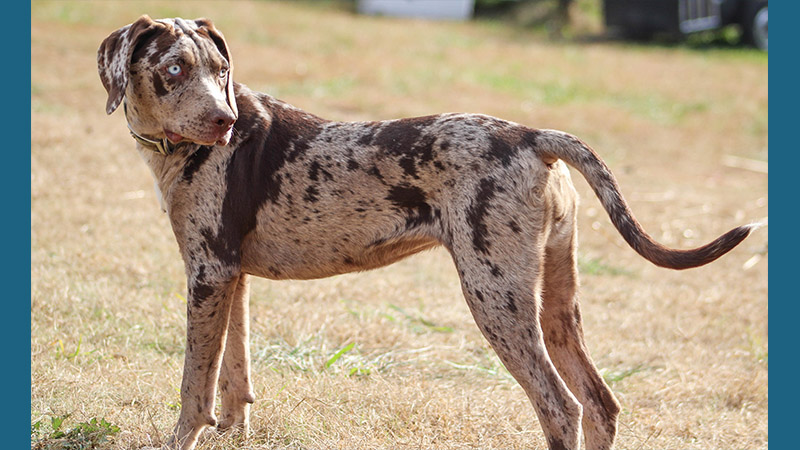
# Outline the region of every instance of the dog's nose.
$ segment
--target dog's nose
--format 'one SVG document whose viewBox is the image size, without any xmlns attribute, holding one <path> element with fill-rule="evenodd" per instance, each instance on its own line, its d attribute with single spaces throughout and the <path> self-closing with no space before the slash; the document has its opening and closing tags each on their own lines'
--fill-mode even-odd
<svg viewBox="0 0 800 450">
<path fill-rule="evenodd" d="M 218 110 L 211 117 L 211 124 L 218 130 L 222 131 L 226 131 L 232 126 L 236 119 L 236 118 L 232 113 L 228 111 Z"/>
</svg>

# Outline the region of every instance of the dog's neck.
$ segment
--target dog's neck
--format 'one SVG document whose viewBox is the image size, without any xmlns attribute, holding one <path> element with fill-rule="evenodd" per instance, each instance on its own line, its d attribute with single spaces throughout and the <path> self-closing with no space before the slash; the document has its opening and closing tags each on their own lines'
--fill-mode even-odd
<svg viewBox="0 0 800 450">
<path fill-rule="evenodd" d="M 163 212 L 169 212 L 169 200 L 172 185 L 178 178 L 185 164 L 185 158 L 178 155 L 167 157 L 144 147 L 142 144 L 138 148 L 140 155 L 149 168 L 154 179 L 154 186 L 159 204 Z"/>
<path fill-rule="evenodd" d="M 185 162 L 186 157 L 199 147 L 198 145 L 190 142 L 172 143 L 165 137 L 160 139 L 148 137 L 134 130 L 134 124 L 138 121 L 129 114 L 127 98 L 123 102 L 123 110 L 128 128 L 133 139 L 138 143 L 137 148 L 141 156 L 151 171 L 154 181 L 157 198 L 162 211 L 169 212 L 168 198 L 171 185 L 177 178 Z"/>
<path fill-rule="evenodd" d="M 165 156 L 172 155 L 180 144 L 173 144 L 165 137 L 160 140 L 146 137 L 138 133 L 133 129 L 129 115 L 127 105 L 127 101 L 123 101 L 123 108 L 127 125 L 131 135 L 142 147 Z"/>
</svg>

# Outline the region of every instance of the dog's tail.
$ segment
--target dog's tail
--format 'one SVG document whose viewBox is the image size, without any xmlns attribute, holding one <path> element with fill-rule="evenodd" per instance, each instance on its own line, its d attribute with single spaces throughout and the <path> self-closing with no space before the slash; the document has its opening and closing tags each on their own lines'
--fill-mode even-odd
<svg viewBox="0 0 800 450">
<path fill-rule="evenodd" d="M 633 215 L 622 195 L 616 180 L 607 166 L 591 148 L 575 137 L 566 133 L 554 130 L 539 130 L 536 136 L 536 148 L 544 161 L 550 163 L 559 158 L 580 171 L 594 191 L 609 215 L 612 222 L 625 240 L 637 253 L 658 266 L 674 269 L 684 269 L 702 266 L 715 260 L 735 247 L 746 238 L 757 225 L 740 226 L 724 234 L 706 245 L 690 250 L 679 250 L 667 248 L 657 242 L 645 232 Z"/>
</svg>

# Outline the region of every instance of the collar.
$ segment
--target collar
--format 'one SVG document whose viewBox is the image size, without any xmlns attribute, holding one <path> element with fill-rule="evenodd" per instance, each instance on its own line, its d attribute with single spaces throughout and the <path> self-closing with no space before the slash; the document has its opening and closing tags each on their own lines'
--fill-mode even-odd
<svg viewBox="0 0 800 450">
<path fill-rule="evenodd" d="M 178 145 L 177 144 L 173 144 L 165 137 L 160 140 L 156 140 L 145 137 L 135 132 L 131 127 L 130 122 L 128 119 L 127 102 L 123 102 L 124 111 L 126 120 L 131 136 L 140 144 L 145 148 L 165 156 L 171 155 L 176 149 Z"/>
</svg>

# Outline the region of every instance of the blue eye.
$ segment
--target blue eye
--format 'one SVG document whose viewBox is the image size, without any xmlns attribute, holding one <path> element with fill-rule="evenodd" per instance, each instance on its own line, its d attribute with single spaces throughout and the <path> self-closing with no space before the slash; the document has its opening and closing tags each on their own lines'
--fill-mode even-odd
<svg viewBox="0 0 800 450">
<path fill-rule="evenodd" d="M 226 68 L 221 68 L 219 74 L 220 78 L 224 78 L 226 77 L 228 73 L 228 69 Z"/>
<path fill-rule="evenodd" d="M 181 74 L 182 73 L 182 69 L 180 65 L 176 64 L 167 67 L 167 69 L 166 69 L 169 74 L 173 76 L 177 76 Z"/>
</svg>

